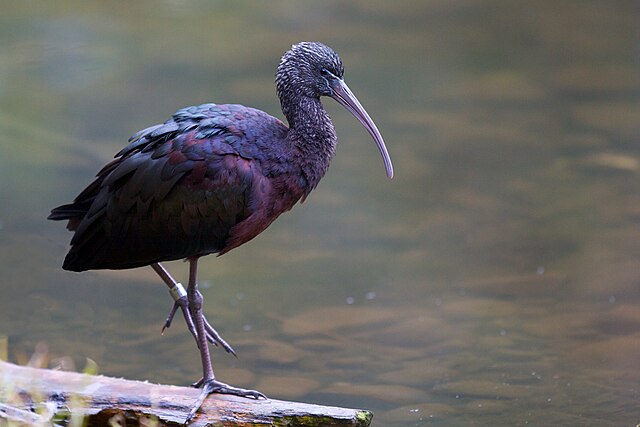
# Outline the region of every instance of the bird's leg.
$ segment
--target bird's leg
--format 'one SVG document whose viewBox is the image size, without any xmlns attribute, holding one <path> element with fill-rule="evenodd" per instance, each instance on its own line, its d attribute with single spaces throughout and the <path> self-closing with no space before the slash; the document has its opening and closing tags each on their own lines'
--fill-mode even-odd
<svg viewBox="0 0 640 427">
<path fill-rule="evenodd" d="M 160 276 L 163 281 L 169 288 L 170 294 L 175 301 L 162 329 L 163 333 L 165 329 L 170 327 L 177 309 L 180 307 L 185 315 L 185 320 L 189 329 L 195 337 L 195 331 L 192 320 L 188 311 L 188 303 L 186 299 L 186 292 L 181 283 L 176 282 L 166 269 L 159 263 L 155 263 L 150 265 L 156 273 Z"/>
<path fill-rule="evenodd" d="M 182 285 L 174 280 L 167 270 L 159 263 L 150 264 L 151 266 L 169 288 L 169 292 L 174 300 L 174 304 L 167 317 L 162 329 L 162 331 L 170 327 L 177 309 L 180 308 L 183 314 L 187 327 L 198 344 L 198 338 L 194 323 L 188 307 L 189 303 L 187 298 L 187 294 Z M 203 317 L 205 324 L 206 335 L 208 341 L 215 345 L 220 345 L 228 352 L 238 357 L 233 349 L 219 334 L 210 324 L 207 319 Z"/>
<path fill-rule="evenodd" d="M 201 357 L 203 372 L 203 380 L 213 379 L 214 375 L 208 347 L 208 342 L 206 338 L 206 332 L 203 319 L 202 308 L 202 304 L 203 300 L 202 295 L 198 289 L 197 280 L 197 259 L 189 259 L 189 280 L 187 294 L 188 304 L 188 308 L 195 325 L 196 331 L 196 339 Z"/>
<path fill-rule="evenodd" d="M 197 279 L 197 258 L 189 259 L 190 272 L 187 293 L 190 313 L 196 328 L 196 333 L 201 359 L 203 371 L 203 378 L 193 385 L 202 388 L 201 392 L 193 406 L 185 422 L 188 423 L 193 417 L 209 394 L 213 393 L 230 394 L 245 397 L 251 397 L 257 399 L 262 398 L 266 399 L 266 395 L 254 390 L 248 390 L 234 387 L 216 380 L 213 369 L 206 337 L 206 323 L 202 311 L 203 296 L 198 290 Z"/>
</svg>

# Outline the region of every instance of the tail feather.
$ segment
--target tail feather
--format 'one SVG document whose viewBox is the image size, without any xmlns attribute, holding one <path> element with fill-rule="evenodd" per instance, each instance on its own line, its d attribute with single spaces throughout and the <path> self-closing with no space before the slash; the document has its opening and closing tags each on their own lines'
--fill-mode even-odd
<svg viewBox="0 0 640 427">
<path fill-rule="evenodd" d="M 86 214 L 87 210 L 80 206 L 74 203 L 68 204 L 57 207 L 51 210 L 51 212 L 47 219 L 52 220 L 66 220 L 84 216 Z"/>
<path fill-rule="evenodd" d="M 72 203 L 70 204 L 66 204 L 53 209 L 47 219 L 59 221 L 62 220 L 68 220 L 67 229 L 74 232 L 87 213 L 90 204 L 84 203 Z"/>
</svg>

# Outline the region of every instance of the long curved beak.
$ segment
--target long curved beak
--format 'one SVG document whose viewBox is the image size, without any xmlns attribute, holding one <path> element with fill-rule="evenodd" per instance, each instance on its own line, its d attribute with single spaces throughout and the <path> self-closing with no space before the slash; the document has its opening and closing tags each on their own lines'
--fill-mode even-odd
<svg viewBox="0 0 640 427">
<path fill-rule="evenodd" d="M 379 150 L 384 162 L 386 173 L 389 178 L 393 178 L 393 166 L 383 139 L 375 124 L 359 101 L 343 80 L 339 78 L 336 78 L 331 80 L 331 87 L 333 91 L 332 97 L 358 119 L 358 120 L 367 130 L 373 138 Z"/>
</svg>

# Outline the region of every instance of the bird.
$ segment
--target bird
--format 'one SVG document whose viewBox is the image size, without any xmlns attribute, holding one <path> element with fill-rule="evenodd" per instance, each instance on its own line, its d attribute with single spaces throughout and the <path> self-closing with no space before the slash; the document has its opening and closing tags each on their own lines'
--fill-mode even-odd
<svg viewBox="0 0 640 427">
<path fill-rule="evenodd" d="M 199 258 L 212 254 L 222 255 L 249 241 L 265 230 L 276 218 L 299 202 L 303 202 L 325 174 L 336 151 L 337 135 L 333 124 L 321 101 L 321 97 L 333 98 L 354 116 L 371 135 L 382 157 L 387 177 L 393 178 L 393 166 L 383 139 L 374 122 L 344 81 L 344 67 L 338 53 L 321 42 L 301 42 L 293 45 L 281 58 L 276 71 L 275 85 L 282 112 L 288 124 L 260 110 L 236 104 L 204 104 L 180 109 L 165 122 L 136 132 L 122 150 L 98 172 L 94 180 L 70 203 L 52 209 L 48 219 L 68 221 L 67 228 L 74 233 L 62 266 L 64 270 L 76 272 L 105 269 L 116 270 L 150 266 L 168 287 L 174 302 L 162 330 L 169 327 L 179 308 L 199 350 L 203 377 L 193 385 L 202 389 L 187 418 L 191 420 L 210 393 L 230 394 L 249 398 L 266 399 L 265 395 L 255 390 L 242 389 L 219 381 L 214 373 L 208 345 L 220 346 L 235 356 L 235 352 L 203 315 L 203 297 L 198 288 L 197 274 Z M 173 278 L 162 262 L 185 259 L 189 266 L 187 289 Z"/>
</svg>

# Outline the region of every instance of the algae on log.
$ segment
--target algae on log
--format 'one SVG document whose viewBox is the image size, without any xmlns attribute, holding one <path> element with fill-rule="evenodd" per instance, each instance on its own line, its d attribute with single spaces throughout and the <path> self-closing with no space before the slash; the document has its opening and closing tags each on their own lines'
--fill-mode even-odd
<svg viewBox="0 0 640 427">
<path fill-rule="evenodd" d="M 87 426 L 118 425 L 182 425 L 200 390 L 194 388 L 165 385 L 68 372 L 24 367 L 0 361 L 0 420 L 9 420 L 18 425 L 31 425 L 54 419 L 77 417 L 87 417 Z M 189 425 L 194 427 L 217 426 L 253 426 L 260 425 L 287 426 L 368 427 L 373 414 L 367 411 L 276 400 L 257 400 L 214 394 L 209 397 Z"/>
</svg>

